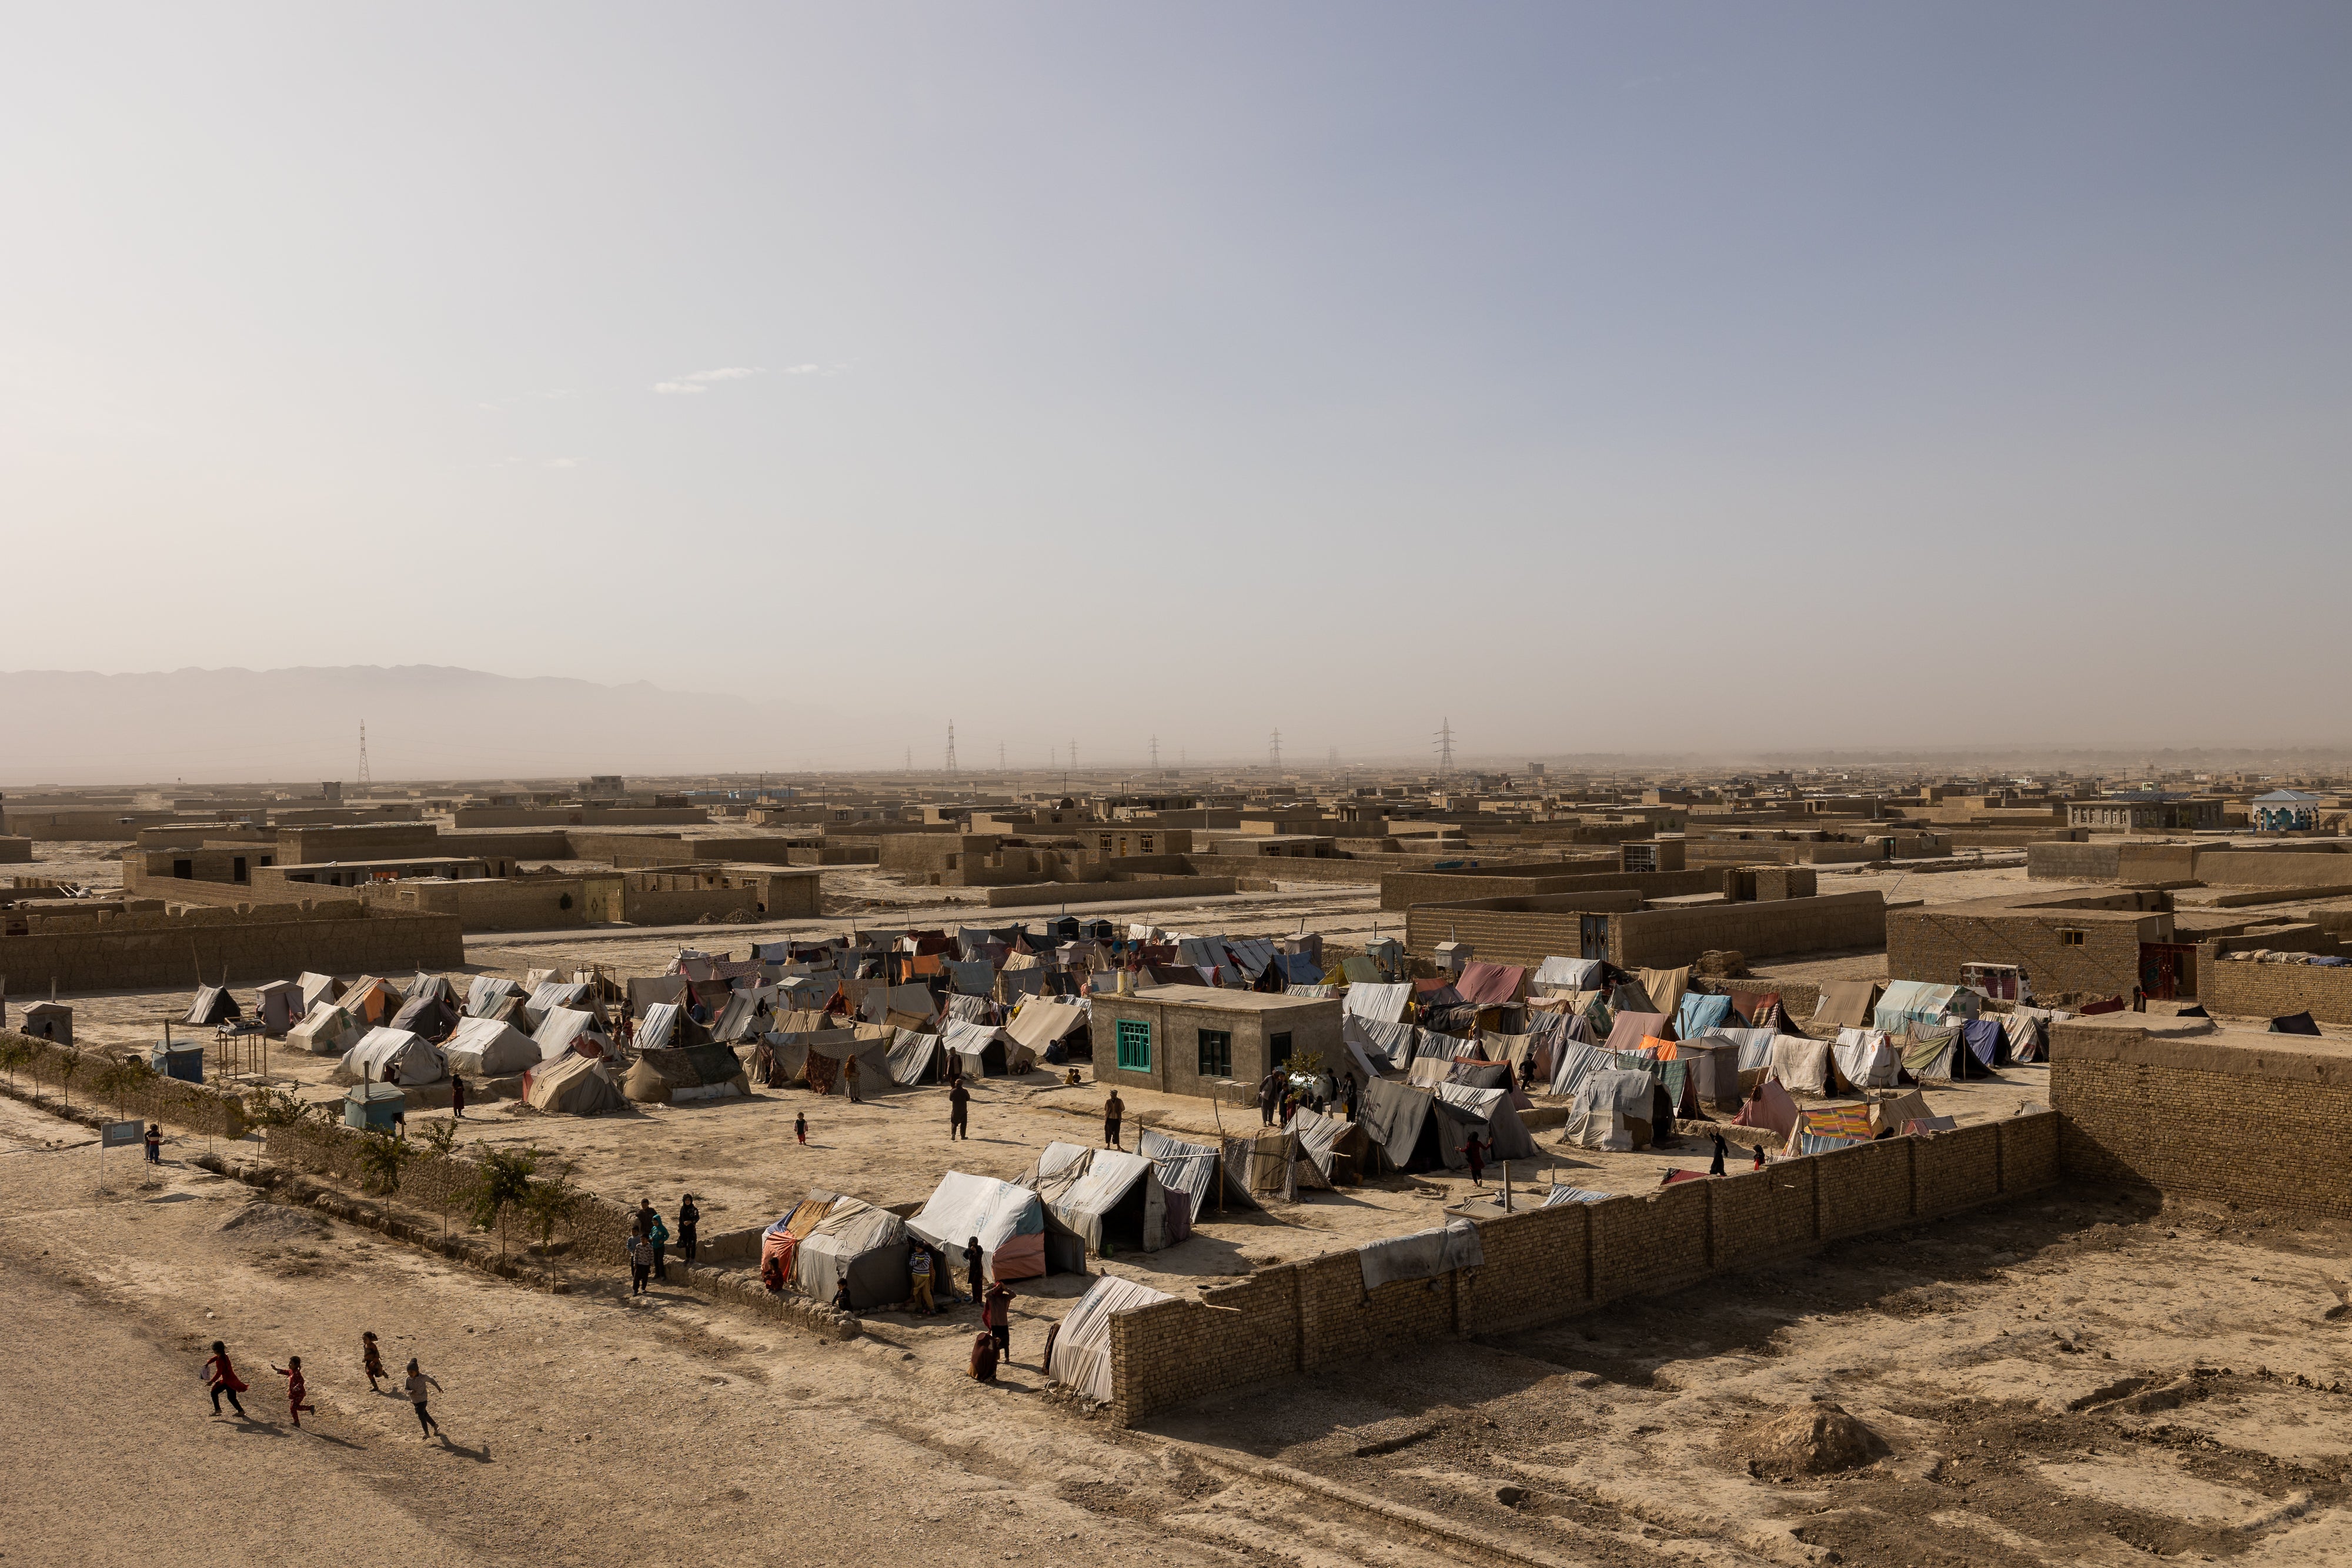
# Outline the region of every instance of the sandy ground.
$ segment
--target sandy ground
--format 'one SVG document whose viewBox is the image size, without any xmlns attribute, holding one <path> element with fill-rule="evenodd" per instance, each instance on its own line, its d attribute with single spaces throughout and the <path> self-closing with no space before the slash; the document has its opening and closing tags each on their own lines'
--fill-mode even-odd
<svg viewBox="0 0 2352 1568">
<path fill-rule="evenodd" d="M 849 1345 L 830 1345 L 661 1290 L 634 1303 L 614 1283 L 555 1296 L 452 1267 L 173 1162 L 142 1186 L 123 1165 L 108 1197 L 92 1191 L 96 1153 L 36 1111 L 0 1110 L 0 1243 L 17 1262 L 0 1399 L 49 1462 L 12 1468 L 4 1552 L 11 1564 L 77 1563 L 114 1542 L 164 1565 L 302 1548 L 330 1534 L 353 1563 L 858 1562 L 952 1553 L 958 1561 L 1168 1563 L 2001 1564 L 2220 1560 L 2317 1565 L 2352 1553 L 2352 1422 L 2341 1229 L 2123 1206 L 2103 1192 L 2031 1200 L 1517 1335 L 1425 1348 L 1181 1409 L 1128 1435 L 1043 1397 L 1029 1334 L 1002 1386 L 979 1387 L 881 1322 Z M 1858 1469 L 1811 1476 L 1750 1441 L 1756 1423 L 1823 1396 L 1865 1422 L 1889 1451 Z M 370 1391 L 356 1364 L 362 1327 L 438 1377 L 446 1442 L 423 1442 L 403 1399 Z M 219 1337 L 252 1384 L 245 1420 L 212 1416 L 194 1378 L 205 1344 Z M 293 1430 L 268 1361 L 303 1354 L 318 1411 Z"/>
</svg>

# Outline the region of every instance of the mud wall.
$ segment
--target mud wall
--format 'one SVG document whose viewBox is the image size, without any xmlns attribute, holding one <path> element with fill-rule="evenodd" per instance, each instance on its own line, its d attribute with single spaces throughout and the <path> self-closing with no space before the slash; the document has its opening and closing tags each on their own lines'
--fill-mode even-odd
<svg viewBox="0 0 2352 1568">
<path fill-rule="evenodd" d="M 1578 1313 L 1625 1297 L 1672 1290 L 1722 1272 L 1796 1257 L 1839 1238 L 1898 1226 L 2050 1185 L 2059 1176 L 2058 1117 L 2047 1112 L 1922 1136 L 1900 1137 L 1594 1204 L 1570 1204 L 1480 1221 L 1483 1266 L 1367 1291 L 1352 1249 L 1260 1270 L 1244 1281 L 1117 1316 L 1110 1323 L 1114 1417 L 1129 1425 L 1172 1405 L 1341 1360 L 1402 1352 L 1431 1339 L 1503 1332 Z"/>
</svg>

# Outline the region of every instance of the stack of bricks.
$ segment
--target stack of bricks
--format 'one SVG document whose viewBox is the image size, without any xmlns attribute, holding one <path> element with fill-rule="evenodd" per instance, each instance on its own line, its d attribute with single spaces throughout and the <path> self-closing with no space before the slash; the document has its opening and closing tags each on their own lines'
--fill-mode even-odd
<svg viewBox="0 0 2352 1568">
<path fill-rule="evenodd" d="M 1799 1257 L 1832 1239 L 1898 1226 L 2053 1184 L 2059 1174 L 2058 1117 L 2046 1111 L 1920 1137 L 1900 1136 L 1727 1176 L 1676 1184 L 1652 1194 L 1561 1206 L 1479 1221 L 1484 1262 L 1478 1267 L 1367 1291 L 1353 1250 L 1263 1270 L 1243 1282 L 1116 1316 L 1110 1325 L 1114 1417 L 1128 1424 L 1176 1404 L 1321 1365 L 1400 1351 L 1455 1334 L 1499 1333 L 1553 1320 L 1631 1296 L 1671 1291 L 1719 1272 Z"/>
</svg>

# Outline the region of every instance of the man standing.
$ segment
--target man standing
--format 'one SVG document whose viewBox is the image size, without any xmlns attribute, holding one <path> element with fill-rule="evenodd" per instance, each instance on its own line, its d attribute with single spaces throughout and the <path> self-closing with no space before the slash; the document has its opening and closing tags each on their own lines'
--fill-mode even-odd
<svg viewBox="0 0 2352 1568">
<path fill-rule="evenodd" d="M 451 1102 L 454 1119 L 464 1119 L 467 1102 L 467 1089 L 462 1074 L 452 1072 L 451 1077 Z"/>
<path fill-rule="evenodd" d="M 974 1236 L 969 1239 L 964 1254 L 968 1270 L 971 1295 L 975 1301 L 981 1301 L 983 1293 L 983 1255 L 978 1238 Z"/>
<path fill-rule="evenodd" d="M 969 1141 L 968 1117 L 971 1094 L 960 1080 L 955 1082 L 950 1092 L 950 1141 L 960 1138 Z"/>
<path fill-rule="evenodd" d="M 1275 1125 L 1275 1111 L 1284 1077 L 1280 1069 L 1268 1072 L 1259 1084 L 1258 1100 L 1262 1115 L 1262 1125 L 1270 1126 Z"/>
<path fill-rule="evenodd" d="M 1114 1086 L 1104 1105 L 1105 1133 L 1105 1147 L 1119 1149 L 1124 1107 L 1123 1101 Z"/>
</svg>

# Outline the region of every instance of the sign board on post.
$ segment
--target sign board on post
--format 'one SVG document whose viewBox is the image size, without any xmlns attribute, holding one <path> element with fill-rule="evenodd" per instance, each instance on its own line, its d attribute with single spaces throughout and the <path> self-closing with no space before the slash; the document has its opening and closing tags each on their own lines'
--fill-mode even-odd
<svg viewBox="0 0 2352 1568">
<path fill-rule="evenodd" d="M 138 1146 L 143 1140 L 143 1124 L 137 1120 L 110 1122 L 102 1126 L 100 1144 L 102 1149 L 125 1146 Z"/>
</svg>

